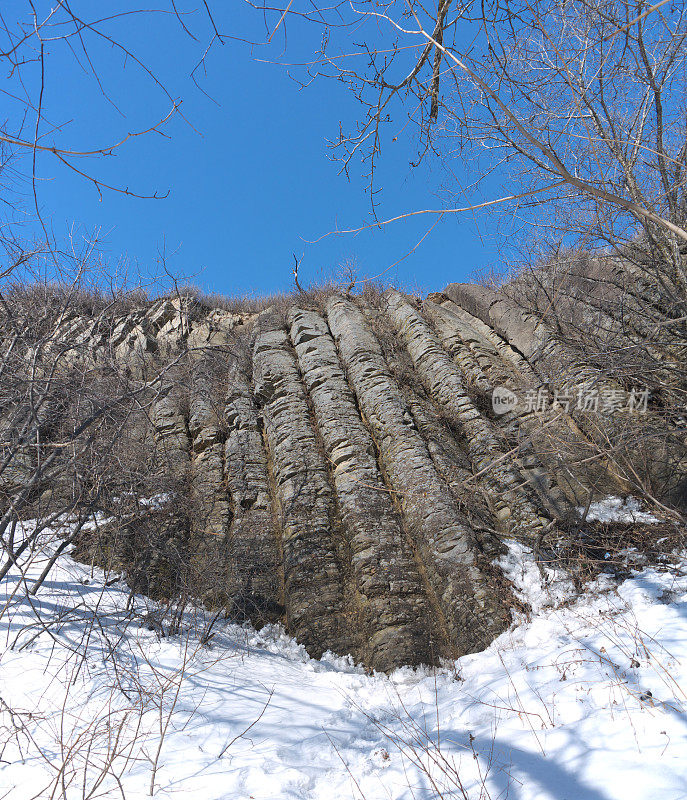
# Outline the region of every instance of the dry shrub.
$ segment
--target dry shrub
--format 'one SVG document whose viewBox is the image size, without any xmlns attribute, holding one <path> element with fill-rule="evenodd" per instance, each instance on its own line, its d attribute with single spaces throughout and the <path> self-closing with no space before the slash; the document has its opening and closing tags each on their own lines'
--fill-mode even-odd
<svg viewBox="0 0 687 800">
<path fill-rule="evenodd" d="M 687 544 L 687 534 L 684 527 L 674 523 L 611 522 L 589 521 L 573 518 L 561 521 L 556 531 L 541 539 L 537 545 L 537 555 L 540 563 L 548 567 L 560 567 L 571 578 L 578 590 L 602 574 L 611 575 L 620 580 L 631 577 L 632 571 L 650 566 L 660 569 L 671 569 L 679 553 L 683 553 Z"/>
</svg>

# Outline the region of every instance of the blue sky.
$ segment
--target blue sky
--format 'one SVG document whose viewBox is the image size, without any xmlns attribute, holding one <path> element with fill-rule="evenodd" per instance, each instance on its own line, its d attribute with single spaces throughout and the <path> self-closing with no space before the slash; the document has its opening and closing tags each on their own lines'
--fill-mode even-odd
<svg viewBox="0 0 687 800">
<path fill-rule="evenodd" d="M 114 260 L 123 254 L 143 275 L 155 274 L 163 247 L 173 272 L 206 290 L 228 294 L 272 293 L 291 288 L 294 251 L 302 261 L 300 272 L 303 284 L 326 280 L 343 263 L 354 263 L 360 277 L 383 275 L 405 287 L 432 292 L 453 281 L 466 279 L 473 271 L 500 264 L 499 242 L 489 230 L 487 213 L 478 218 L 454 216 L 439 224 L 416 251 L 404 258 L 435 221 L 427 216 L 355 235 L 331 235 L 314 244 L 307 243 L 338 227 L 356 227 L 370 223 L 370 203 L 359 166 L 354 164 L 349 182 L 325 143 L 360 110 L 342 84 L 321 79 L 302 90 L 283 67 L 258 60 L 279 56 L 281 44 L 257 51 L 237 42 L 214 48 L 200 82 L 210 99 L 193 85 L 189 75 L 204 45 L 185 37 L 174 19 L 157 17 L 119 29 L 120 34 L 163 80 L 172 95 L 183 99 L 182 111 L 189 124 L 177 117 L 165 128 L 166 136 L 154 134 L 132 140 L 105 161 L 77 163 L 100 178 L 143 194 L 170 192 L 165 200 L 143 200 L 105 191 L 101 200 L 92 184 L 56 165 L 47 155 L 38 164 L 40 210 L 59 238 L 71 229 L 79 237 L 98 229 L 104 249 Z M 74 120 L 50 139 L 83 150 L 118 140 L 125 132 L 148 127 L 167 113 L 169 101 L 112 49 L 96 49 L 102 88 L 117 101 L 117 109 L 104 98 L 97 85 L 63 48 L 49 53 L 45 96 L 47 115 L 58 125 Z M 437 166 L 429 163 L 411 170 L 412 143 L 401 135 L 396 143 L 389 137 L 384 143 L 378 183 L 382 190 L 379 214 L 384 217 L 424 207 L 442 207 L 437 192 L 443 177 Z M 288 57 L 308 55 L 318 44 L 318 31 L 290 26 Z M 224 24 L 232 31 L 261 35 L 254 13 L 236 1 Z"/>
</svg>

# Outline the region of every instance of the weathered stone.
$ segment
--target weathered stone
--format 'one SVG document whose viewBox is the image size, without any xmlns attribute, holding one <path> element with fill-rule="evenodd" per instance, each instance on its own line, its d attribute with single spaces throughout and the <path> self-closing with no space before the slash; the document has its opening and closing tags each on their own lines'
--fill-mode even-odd
<svg viewBox="0 0 687 800">
<path fill-rule="evenodd" d="M 386 670 L 399 663 L 428 663 L 433 660 L 430 618 L 419 574 L 408 545 L 404 541 L 400 522 L 377 464 L 374 443 L 359 414 L 353 394 L 347 382 L 332 338 L 326 323 L 318 314 L 294 307 L 289 313 L 291 335 L 305 383 L 309 392 L 332 472 L 343 523 L 350 546 L 364 641 L 362 659 L 374 669 Z"/>
<path fill-rule="evenodd" d="M 514 533 L 534 537 L 550 521 L 543 517 L 533 503 L 525 481 L 509 459 L 508 448 L 500 441 L 490 423 L 476 408 L 466 392 L 462 375 L 430 327 L 398 291 L 388 290 L 385 294 L 389 316 L 409 352 L 419 376 L 430 394 L 453 415 L 463 434 L 466 448 L 479 481 L 486 487 L 488 501 L 494 510 L 496 518 Z"/>
<path fill-rule="evenodd" d="M 526 313 L 512 301 L 485 287 L 471 284 L 450 284 L 443 292 L 459 306 L 494 330 L 518 349 L 531 365 L 537 366 L 541 359 L 558 351 L 558 347 L 546 325 L 533 315 Z"/>
<path fill-rule="evenodd" d="M 527 312 L 509 298 L 498 294 L 488 288 L 469 284 L 451 284 L 443 291 L 450 299 L 482 321 L 485 325 L 507 340 L 509 351 L 517 350 L 526 360 L 530 367 L 539 377 L 540 381 L 574 397 L 589 390 L 617 392 L 624 401 L 628 396 L 621 387 L 607 379 L 600 370 L 588 365 L 581 364 L 581 355 L 572 348 L 563 345 L 544 322 L 533 314 Z M 516 367 L 522 372 L 522 362 L 516 363 Z"/>
<path fill-rule="evenodd" d="M 174 303 L 168 299 L 163 299 L 156 302 L 148 311 L 146 315 L 152 330 L 156 334 L 168 323 L 177 316 L 178 310 Z"/>
<path fill-rule="evenodd" d="M 193 511 L 192 530 L 199 535 L 223 536 L 228 533 L 231 517 L 230 502 L 224 476 L 224 427 L 222 417 L 224 409 L 223 393 L 219 386 L 218 374 L 222 377 L 223 362 L 217 358 L 222 355 L 205 349 L 193 363 L 190 399 L 190 414 L 188 426 L 192 442 L 191 449 L 192 460 L 191 471 Z"/>
<path fill-rule="evenodd" d="M 230 565 L 228 591 L 231 610 L 237 617 L 250 619 L 256 625 L 279 620 L 283 610 L 283 572 L 278 530 L 270 491 L 267 462 L 261 430 L 262 423 L 247 380 L 239 364 L 235 362 L 230 369 L 225 410 L 226 430 L 225 453 L 225 480 L 230 495 L 233 518 L 226 545 L 226 556 Z"/>
<path fill-rule="evenodd" d="M 343 653 L 355 650 L 356 632 L 346 620 L 344 605 L 343 572 L 335 541 L 335 518 L 334 498 L 328 479 L 328 465 L 318 442 L 293 352 L 281 319 L 277 313 L 268 310 L 258 317 L 253 355 L 255 394 L 262 404 L 266 438 L 271 458 L 281 518 L 285 597 L 288 627 L 311 652 L 318 655 L 330 648 Z"/>
<path fill-rule="evenodd" d="M 534 315 L 526 313 L 511 300 L 484 287 L 465 284 L 450 284 L 443 292 L 453 302 L 442 304 L 458 316 L 465 317 L 465 310 L 483 324 L 474 323 L 495 346 L 499 354 L 517 367 L 523 357 L 530 369 L 519 367 L 518 374 L 527 376 L 530 392 L 543 392 L 546 400 L 544 409 L 523 407 L 522 398 L 519 408 L 503 420 L 501 424 L 514 424 L 526 441 L 539 440 L 538 452 L 543 460 L 548 460 L 557 482 L 571 500 L 579 502 L 584 494 L 585 474 L 599 492 L 630 491 L 629 485 L 604 456 L 609 440 L 622 441 L 622 425 L 611 415 L 578 409 L 579 400 L 591 394 L 615 393 L 625 403 L 628 394 L 617 385 L 607 380 L 597 368 L 579 365 L 579 355 L 571 348 L 563 346 L 544 323 Z M 552 405 L 548 403 L 550 392 L 554 398 L 568 398 L 568 402 Z M 556 465 L 552 465 L 547 453 L 553 453 Z M 496 343 L 497 338 L 504 342 L 500 347 Z M 462 304 L 463 312 L 455 307 Z"/>
<path fill-rule="evenodd" d="M 191 308 L 194 303 L 193 298 L 183 297 L 177 297 L 172 299 L 163 300 L 152 312 L 149 318 L 152 328 L 156 333 L 156 338 L 159 348 L 166 353 L 177 351 L 181 348 L 190 331 L 191 319 Z"/>
<path fill-rule="evenodd" d="M 497 385 L 537 387 L 542 381 L 534 372 L 527 361 L 502 338 L 480 320 L 444 297 L 440 305 L 428 299 L 423 305 L 423 309 L 434 326 L 443 344 L 472 383 L 481 389 L 491 391 Z"/>
<path fill-rule="evenodd" d="M 181 376 L 175 371 L 169 371 L 163 376 L 156 396 L 152 404 L 152 420 L 155 440 L 163 462 L 175 477 L 183 481 L 187 480 L 190 464 L 190 440 L 185 408 L 188 400 L 187 389 L 183 384 Z"/>
<path fill-rule="evenodd" d="M 380 347 L 361 312 L 351 301 L 334 296 L 327 303 L 328 322 L 362 410 L 374 434 L 383 464 L 400 506 L 408 532 L 422 554 L 424 563 L 442 609 L 450 639 L 457 652 L 466 653 L 479 649 L 508 624 L 509 614 L 503 606 L 491 577 L 480 568 L 475 536 L 445 481 L 438 474 L 425 444 L 414 426 L 410 412 L 403 400 L 400 389 L 389 370 Z"/>
</svg>

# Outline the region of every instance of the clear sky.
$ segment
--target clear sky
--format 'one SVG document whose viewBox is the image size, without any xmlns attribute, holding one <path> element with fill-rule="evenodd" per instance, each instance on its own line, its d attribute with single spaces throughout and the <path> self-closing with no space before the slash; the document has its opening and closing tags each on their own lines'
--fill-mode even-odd
<svg viewBox="0 0 687 800">
<path fill-rule="evenodd" d="M 278 57 L 284 42 L 257 51 L 237 42 L 214 48 L 199 79 L 206 97 L 188 77 L 205 44 L 185 37 L 175 19 L 157 17 L 119 29 L 124 40 L 164 81 L 172 96 L 183 98 L 183 113 L 189 125 L 178 117 L 165 128 L 166 136 L 154 134 L 132 140 L 105 161 L 77 163 L 102 179 L 144 194 L 170 192 L 165 200 L 143 200 L 105 191 L 101 200 L 93 185 L 42 156 L 38 164 L 40 210 L 59 237 L 73 226 L 77 236 L 98 229 L 106 251 L 114 258 L 124 255 L 145 274 L 155 272 L 160 250 L 165 247 L 171 269 L 204 289 L 225 294 L 272 293 L 292 287 L 293 253 L 303 258 L 300 273 L 303 284 L 325 280 L 344 262 L 353 262 L 361 277 L 383 274 L 408 288 L 431 291 L 501 262 L 495 237 L 488 234 L 487 217 L 451 217 L 440 224 L 416 251 L 403 260 L 436 220 L 428 216 L 355 235 L 331 235 L 314 244 L 307 243 L 336 228 L 356 227 L 369 223 L 370 202 L 358 164 L 347 181 L 326 144 L 359 110 L 349 92 L 339 83 L 321 79 L 302 89 L 284 67 L 258 60 Z M 64 49 L 50 52 L 46 74 L 45 107 L 55 125 L 75 120 L 49 139 L 83 150 L 113 142 L 129 131 L 149 127 L 168 112 L 168 100 L 110 48 L 95 51 L 102 88 L 116 102 L 117 108 L 103 97 L 95 80 Z M 406 137 L 384 141 L 378 184 L 382 188 L 380 214 L 384 217 L 420 208 L 443 205 L 437 194 L 443 178 L 436 165 L 408 166 L 414 153 Z M 255 12 L 232 0 L 232 14 L 221 22 L 232 32 L 265 35 L 256 23 Z M 290 26 L 288 57 L 307 57 L 318 44 L 317 31 Z"/>
</svg>

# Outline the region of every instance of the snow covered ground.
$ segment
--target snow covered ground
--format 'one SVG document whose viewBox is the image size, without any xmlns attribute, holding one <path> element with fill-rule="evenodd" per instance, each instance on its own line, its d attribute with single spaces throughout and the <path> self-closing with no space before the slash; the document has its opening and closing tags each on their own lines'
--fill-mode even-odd
<svg viewBox="0 0 687 800">
<path fill-rule="evenodd" d="M 618 586 L 607 579 L 583 597 L 572 600 L 564 576 L 553 575 L 551 593 L 543 585 L 528 550 L 516 544 L 502 563 L 536 611 L 529 620 L 522 617 L 484 652 L 465 657 L 435 673 L 402 669 L 390 676 L 368 675 L 344 658 L 326 657 L 316 662 L 275 626 L 259 632 L 217 621 L 204 647 L 210 617 L 200 612 L 186 613 L 181 634 L 161 636 L 158 607 L 138 596 L 127 610 L 128 590 L 122 583 L 106 584 L 105 578 L 62 555 L 36 598 L 27 598 L 19 573 L 7 577 L 0 593 L 0 799 L 105 797 L 216 800 L 312 799 L 425 800 L 432 798 L 495 798 L 577 800 L 677 800 L 687 796 L 687 562 L 677 563 L 671 571 L 643 570 Z M 40 574 L 39 558 L 30 572 Z"/>
</svg>

